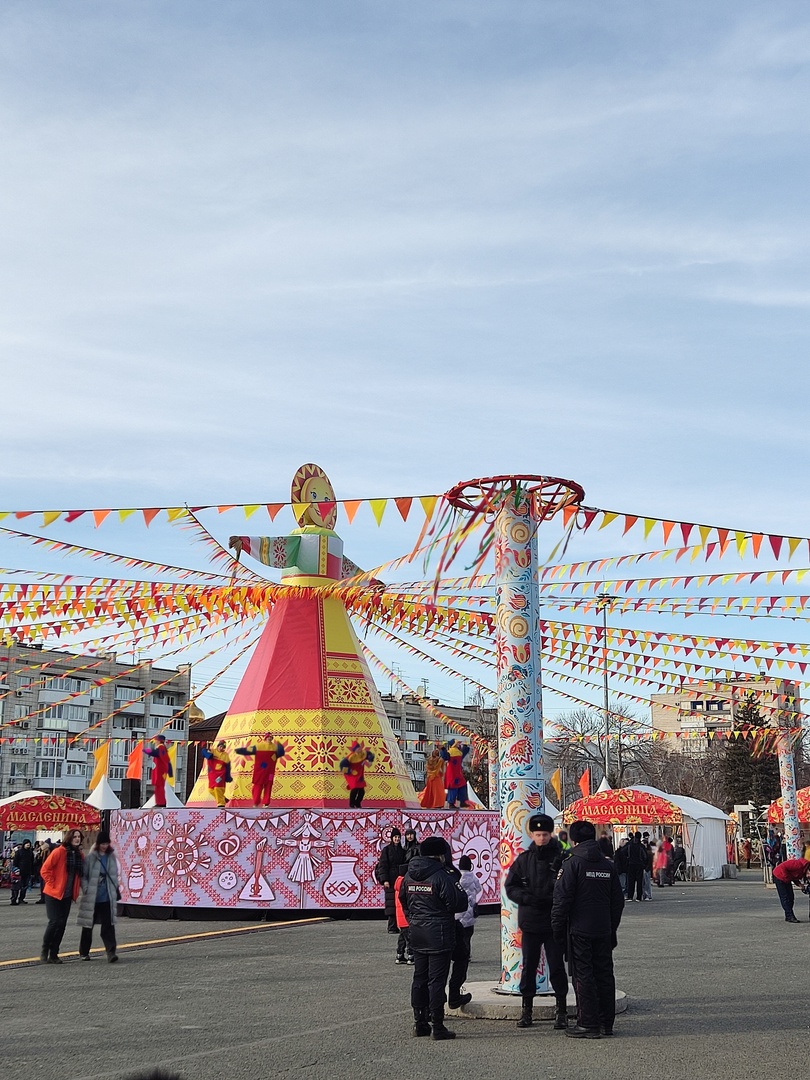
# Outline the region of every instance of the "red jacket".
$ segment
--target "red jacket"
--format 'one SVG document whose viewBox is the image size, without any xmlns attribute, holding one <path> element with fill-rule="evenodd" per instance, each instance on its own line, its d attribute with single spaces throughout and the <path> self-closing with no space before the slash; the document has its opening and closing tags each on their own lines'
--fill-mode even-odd
<svg viewBox="0 0 810 1080">
<path fill-rule="evenodd" d="M 67 849 L 61 845 L 54 849 L 42 865 L 40 872 L 44 884 L 42 891 L 47 895 L 62 900 L 66 888 L 68 877 L 66 864 L 67 860 Z M 77 901 L 80 891 L 82 874 L 80 868 L 74 879 L 72 893 L 72 900 Z"/>
<path fill-rule="evenodd" d="M 398 876 L 394 886 L 394 890 L 396 917 L 397 927 L 401 930 L 409 926 L 400 898 L 400 890 L 404 877 L 404 872 Z"/>
<path fill-rule="evenodd" d="M 773 868 L 773 877 L 782 882 L 792 884 L 797 883 L 803 879 L 810 868 L 810 861 L 803 858 L 785 860 Z"/>
</svg>

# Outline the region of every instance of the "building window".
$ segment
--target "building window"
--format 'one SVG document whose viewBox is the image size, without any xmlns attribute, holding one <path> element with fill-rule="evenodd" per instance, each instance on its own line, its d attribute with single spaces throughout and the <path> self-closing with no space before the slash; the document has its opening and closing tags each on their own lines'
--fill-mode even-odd
<svg viewBox="0 0 810 1080">
<path fill-rule="evenodd" d="M 111 766 L 109 770 L 109 780 L 123 780 L 127 771 L 125 766 Z"/>
<path fill-rule="evenodd" d="M 87 765 L 78 763 L 66 763 L 63 767 L 63 772 L 65 776 L 76 777 L 85 777 L 88 775 L 87 770 Z"/>
<path fill-rule="evenodd" d="M 131 717 L 122 715 L 112 717 L 112 727 L 119 730 L 128 729 L 131 724 Z"/>
<path fill-rule="evenodd" d="M 175 718 L 168 724 L 168 730 L 184 732 L 186 727 L 186 719 L 184 714 Z"/>
<path fill-rule="evenodd" d="M 35 777 L 40 778 L 54 778 L 57 774 L 57 764 L 55 761 L 39 760 L 35 764 Z"/>
<path fill-rule="evenodd" d="M 26 763 L 12 762 L 10 765 L 10 769 L 9 774 L 10 778 L 19 778 L 27 776 L 27 767 Z"/>
<path fill-rule="evenodd" d="M 51 691 L 63 691 L 69 693 L 74 693 L 83 689 L 82 684 L 76 678 L 62 677 L 56 677 L 52 678 L 44 678 L 42 688 Z"/>
<path fill-rule="evenodd" d="M 40 720 L 46 720 L 86 721 L 88 715 L 86 706 L 67 704 L 52 705 L 40 714 Z"/>
<path fill-rule="evenodd" d="M 114 692 L 115 700 L 123 702 L 132 702 L 143 699 L 144 695 L 143 692 L 137 688 L 122 686 L 116 686 Z"/>
</svg>

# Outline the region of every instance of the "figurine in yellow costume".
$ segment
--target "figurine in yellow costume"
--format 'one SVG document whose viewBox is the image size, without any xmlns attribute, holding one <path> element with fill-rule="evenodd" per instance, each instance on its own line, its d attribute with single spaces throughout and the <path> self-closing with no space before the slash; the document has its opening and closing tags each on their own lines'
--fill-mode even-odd
<svg viewBox="0 0 810 1080">
<path fill-rule="evenodd" d="M 355 579 L 358 587 L 374 588 L 380 585 L 344 555 L 342 539 L 334 532 L 338 508 L 331 482 L 318 465 L 306 464 L 297 471 L 291 486 L 292 511 L 299 525 L 287 537 L 232 536 L 228 542 L 238 558 L 245 554 L 263 566 L 281 570 L 281 594 L 275 593 L 262 635 L 217 736 L 247 746 L 271 729 L 287 750 L 284 758 L 277 762 L 271 804 L 288 807 L 346 807 L 342 774 L 334 768 L 344 747 L 356 741 L 372 753 L 363 768 L 372 763 L 374 807 L 413 808 L 418 806 L 411 780 L 342 599 L 325 593 L 325 587 L 342 580 Z M 229 801 L 229 808 L 253 806 L 249 772 L 236 772 Z M 201 776 L 186 805 L 212 805 Z"/>
<path fill-rule="evenodd" d="M 217 806 L 226 806 L 226 784 L 231 782 L 230 756 L 227 751 L 226 743 L 221 740 L 215 746 L 201 751 L 201 756 L 206 760 L 209 792 L 214 796 Z"/>
</svg>

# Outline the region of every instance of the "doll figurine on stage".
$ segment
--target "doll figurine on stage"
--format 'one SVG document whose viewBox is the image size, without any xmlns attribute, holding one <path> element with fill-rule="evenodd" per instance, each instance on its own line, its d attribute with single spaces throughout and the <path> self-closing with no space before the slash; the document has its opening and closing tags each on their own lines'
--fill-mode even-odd
<svg viewBox="0 0 810 1080">
<path fill-rule="evenodd" d="M 340 763 L 340 770 L 344 774 L 349 792 L 349 808 L 361 809 L 365 793 L 365 766 L 374 762 L 374 754 L 365 748 L 362 743 L 355 741 L 351 746 L 347 755 Z"/>
<path fill-rule="evenodd" d="M 468 794 L 467 781 L 463 769 L 463 761 L 469 751 L 469 746 L 451 739 L 440 749 L 441 758 L 446 762 L 444 781 L 447 794 L 447 802 L 448 808 L 456 808 L 456 803 L 461 809 L 474 805 L 469 801 Z"/>
<path fill-rule="evenodd" d="M 252 799 L 255 807 L 268 806 L 271 800 L 277 762 L 285 756 L 285 750 L 282 744 L 275 741 L 270 733 L 265 733 L 263 737 L 250 746 L 236 749 L 236 753 L 241 756 L 254 758 L 252 781 Z"/>
<path fill-rule="evenodd" d="M 226 796 L 225 791 L 227 783 L 231 782 L 230 756 L 227 751 L 225 740 L 220 740 L 214 748 L 202 749 L 201 754 L 207 762 L 207 775 L 209 791 L 214 798 L 218 807 L 223 807 L 226 803 Z"/>
<path fill-rule="evenodd" d="M 426 783 L 424 789 L 418 794 L 418 801 L 423 809 L 439 809 L 444 808 L 446 799 L 444 776 L 444 764 L 440 751 L 438 741 L 426 762 Z"/>
<path fill-rule="evenodd" d="M 166 808 L 166 793 L 165 789 L 166 779 L 174 776 L 168 750 L 166 746 L 166 739 L 164 735 L 157 735 L 152 738 L 153 748 L 144 748 L 144 753 L 152 759 L 152 767 L 150 780 L 154 790 L 155 807 Z"/>
</svg>

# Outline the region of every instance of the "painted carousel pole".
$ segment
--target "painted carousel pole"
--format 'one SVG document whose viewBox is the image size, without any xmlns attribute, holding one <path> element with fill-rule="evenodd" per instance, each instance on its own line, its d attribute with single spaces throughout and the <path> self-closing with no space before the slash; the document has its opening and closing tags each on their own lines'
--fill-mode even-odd
<svg viewBox="0 0 810 1080">
<path fill-rule="evenodd" d="M 501 974 L 498 992 L 518 995 L 522 961 L 516 906 L 507 900 L 503 885 L 514 858 L 532 842 L 527 830 L 530 815 L 545 808 L 545 782 L 543 770 L 543 732 L 536 530 L 542 522 L 567 509 L 575 513 L 585 494 L 580 486 L 570 481 L 540 476 L 499 476 L 460 484 L 446 494 L 450 505 L 478 516 L 494 515 L 494 546 L 496 589 L 496 646 L 498 685 L 498 797 L 500 813 L 499 857 L 501 870 Z M 544 964 L 538 971 L 537 993 L 551 992 Z"/>
<path fill-rule="evenodd" d="M 503 887 L 510 865 L 528 843 L 527 823 L 531 812 L 544 809 L 543 734 L 538 609 L 536 524 L 532 516 L 530 499 L 518 492 L 506 494 L 497 513 L 495 526 L 496 620 L 496 648 L 498 681 L 500 845 L 501 879 L 501 990 L 518 994 L 522 963 L 516 907 L 508 901 Z M 538 993 L 548 993 L 548 978 L 543 964 L 538 973 Z"/>
<path fill-rule="evenodd" d="M 788 852 L 788 858 L 801 858 L 803 851 L 798 813 L 793 753 L 790 735 L 786 730 L 778 736 L 777 749 L 781 790 L 783 802 L 784 834 Z M 791 699 L 791 709 L 788 714 L 782 713 L 780 717 L 780 725 L 789 727 L 795 724 L 795 696 Z"/>
</svg>

